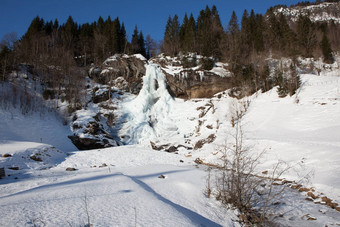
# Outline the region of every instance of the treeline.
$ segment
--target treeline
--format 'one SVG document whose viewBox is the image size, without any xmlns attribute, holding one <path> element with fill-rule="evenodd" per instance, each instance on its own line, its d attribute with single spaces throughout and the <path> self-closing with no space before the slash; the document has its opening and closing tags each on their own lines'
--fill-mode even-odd
<svg viewBox="0 0 340 227">
<path fill-rule="evenodd" d="M 0 69 L 4 77 L 4 73 L 14 68 L 16 64 L 24 62 L 33 66 L 38 73 L 43 74 L 51 69 L 51 67 L 55 67 L 67 74 L 71 67 L 87 66 L 92 63 L 99 64 L 103 62 L 106 58 L 115 54 L 133 54 L 140 53 L 147 58 L 156 53 L 157 43 L 148 35 L 145 40 L 142 32 L 136 26 L 130 43 L 128 40 L 124 24 L 120 22 L 119 17 L 113 20 L 109 17 L 105 20 L 101 17 L 93 23 L 77 24 L 71 16 L 67 19 L 66 23 L 60 25 L 57 19 L 54 21 L 44 21 L 44 19 L 37 16 L 32 21 L 26 33 L 22 36 L 20 40 L 11 40 L 11 45 L 6 42 L 0 43 Z"/>
<path fill-rule="evenodd" d="M 177 14 L 169 18 L 165 27 L 164 40 L 162 47 L 162 52 L 174 56 L 181 52 L 195 52 L 204 56 L 210 56 L 230 62 L 248 62 L 253 54 L 259 55 L 271 53 L 280 57 L 292 57 L 296 56 L 315 57 L 323 56 L 326 62 L 332 62 L 331 53 L 333 50 L 340 51 L 340 46 L 337 42 L 339 35 L 340 26 L 333 22 L 325 23 L 313 23 L 308 16 L 300 15 L 297 22 L 287 21 L 287 18 L 282 14 L 277 13 L 274 8 L 270 8 L 265 15 L 256 14 L 253 10 L 249 13 L 246 9 L 243 14 L 239 25 L 237 15 L 233 12 L 227 27 L 223 28 L 217 9 L 214 5 L 211 9 L 207 6 L 204 11 L 203 9 L 196 19 L 191 15 L 184 14 L 183 23 L 180 23 Z"/>
<path fill-rule="evenodd" d="M 113 20 L 109 17 L 105 20 L 101 17 L 93 23 L 77 24 L 70 15 L 65 24 L 59 25 L 58 20 L 45 22 L 43 19 L 38 17 L 34 18 L 26 33 L 22 38 L 20 45 L 21 45 L 20 50 L 24 53 L 21 53 L 24 59 L 36 58 L 32 54 L 36 53 L 40 58 L 42 54 L 49 58 L 53 53 L 59 49 L 70 52 L 71 56 L 76 57 L 78 65 L 87 65 L 92 62 L 96 63 L 100 63 L 105 59 L 113 54 L 120 53 L 133 54 L 140 53 L 146 57 L 145 43 L 143 34 L 136 26 L 131 43 L 128 41 L 124 24 L 120 22 L 119 17 Z"/>
<path fill-rule="evenodd" d="M 191 15 L 185 14 L 182 24 L 179 22 L 178 15 L 169 18 L 166 24 L 164 35 L 164 40 L 161 48 L 164 53 L 172 56 L 176 56 L 180 53 L 193 52 L 217 60 L 228 62 L 231 71 L 235 75 L 234 80 L 235 86 L 250 87 L 250 93 L 261 89 L 266 90 L 276 85 L 280 86 L 283 90 L 282 95 L 290 93 L 293 94 L 295 89 L 300 85 L 294 67 L 296 63 L 294 59 L 299 56 L 310 57 L 323 57 L 324 61 L 328 63 L 333 63 L 334 59 L 332 53 L 340 50 L 340 45 L 339 41 L 340 33 L 340 26 L 333 22 L 325 23 L 314 23 L 308 16 L 300 15 L 296 22 L 290 21 L 281 13 L 279 13 L 272 7 L 264 15 L 255 13 L 253 9 L 249 12 L 245 9 L 239 24 L 236 12 L 233 12 L 226 28 L 223 27 L 216 7 L 209 8 L 208 6 L 200 12 L 196 19 Z M 275 74 L 277 78 L 268 77 L 270 73 L 266 60 L 268 57 L 277 58 L 287 57 L 293 59 L 291 66 L 283 67 Z M 203 62 L 203 68 L 210 69 L 213 64 L 206 64 Z M 188 59 L 182 59 L 185 63 Z M 282 77 L 288 73 L 288 76 Z"/>
<path fill-rule="evenodd" d="M 43 84 L 44 90 L 43 96 L 48 99 L 55 98 L 68 101 L 70 112 L 84 105 L 84 92 L 86 73 L 86 67 L 93 63 L 97 64 L 101 64 L 106 58 L 115 54 L 141 54 L 148 57 L 156 53 L 157 44 L 149 35 L 144 40 L 144 35 L 136 26 L 130 43 L 128 40 L 124 24 L 120 22 L 119 17 L 113 20 L 109 17 L 105 20 L 101 17 L 93 23 L 77 24 L 70 15 L 65 24 L 59 24 L 58 20 L 51 21 L 47 21 L 37 16 L 32 21 L 26 33 L 18 40 L 14 37 L 6 36 L 0 46 L 0 68 L 1 76 L 0 81 L 5 81 L 8 73 L 14 70 L 19 70 L 19 64 L 24 63 L 26 69 L 38 80 Z"/>
</svg>

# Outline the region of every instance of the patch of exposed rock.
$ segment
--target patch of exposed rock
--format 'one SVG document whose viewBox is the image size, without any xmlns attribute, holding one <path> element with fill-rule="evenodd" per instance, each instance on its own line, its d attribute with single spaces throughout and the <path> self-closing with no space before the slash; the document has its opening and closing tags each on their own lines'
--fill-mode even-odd
<svg viewBox="0 0 340 227">
<path fill-rule="evenodd" d="M 164 73 L 165 73 L 170 92 L 173 96 L 186 99 L 197 98 L 210 98 L 217 93 L 224 91 L 232 87 L 231 78 L 231 73 L 227 68 L 227 64 L 219 63 L 215 63 L 211 70 L 204 70 L 199 59 L 203 57 L 192 54 L 184 58 L 178 57 L 173 58 L 163 55 L 161 55 L 151 60 L 151 61 L 160 65 Z M 190 59 L 190 65 L 186 66 L 183 59 Z"/>
<path fill-rule="evenodd" d="M 119 146 L 121 144 L 116 141 L 110 133 L 106 131 L 103 124 L 101 123 L 99 114 L 94 117 L 84 116 L 79 116 L 79 118 L 75 117 L 74 121 L 71 127 L 74 134 L 69 137 L 75 146 L 80 150 L 96 149 L 115 146 Z"/>
<path fill-rule="evenodd" d="M 173 75 L 166 73 L 167 82 L 171 91 L 176 97 L 188 99 L 195 98 L 209 98 L 213 97 L 216 93 L 224 91 L 232 87 L 232 85 L 229 77 L 222 77 L 214 73 L 207 71 L 190 70 L 184 70 L 177 74 Z"/>
<path fill-rule="evenodd" d="M 142 78 L 145 74 L 146 70 L 144 65 L 148 61 L 140 55 L 130 55 L 132 56 L 124 55 L 115 55 L 103 61 L 105 62 L 99 66 L 93 66 L 89 71 L 89 77 L 99 84 L 109 84 L 118 88 L 123 91 L 129 92 L 134 94 L 138 94 L 142 86 Z"/>
</svg>

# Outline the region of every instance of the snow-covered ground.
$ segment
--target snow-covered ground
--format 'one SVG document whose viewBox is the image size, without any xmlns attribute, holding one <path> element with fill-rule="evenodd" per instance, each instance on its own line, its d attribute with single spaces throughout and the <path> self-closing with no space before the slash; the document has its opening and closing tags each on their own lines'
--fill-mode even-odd
<svg viewBox="0 0 340 227">
<path fill-rule="evenodd" d="M 144 86 L 139 95 L 124 99 L 119 111 L 126 121 L 121 130 L 121 134 L 130 134 L 125 142 L 133 145 L 89 151 L 73 151 L 66 136 L 58 142 L 57 137 L 48 134 L 49 129 L 57 135 L 63 135 L 63 127 L 46 122 L 41 122 L 41 127 L 46 124 L 47 130 L 36 138 L 43 138 L 42 142 L 56 147 L 38 143 L 25 142 L 18 136 L 20 130 L 14 127 L 15 119 L 19 120 L 17 126 L 21 128 L 24 136 L 31 131 L 19 118 L 4 118 L 3 123 L 9 125 L 0 129 L 1 140 L 0 147 L 1 154 L 10 153 L 12 157 L 0 157 L 0 167 L 19 167 L 19 170 L 6 170 L 10 176 L 0 180 L 0 226 L 30 226 L 34 225 L 59 226 L 69 225 L 73 226 L 86 225 L 89 216 L 91 223 L 96 226 L 238 226 L 237 211 L 225 208 L 213 198 L 207 198 L 204 194 L 206 179 L 205 167 L 196 168 L 194 161 L 197 157 L 207 163 L 218 163 L 221 155 L 218 151 L 220 147 L 229 142 L 233 131 L 231 121 L 235 108 L 243 108 L 246 102 L 247 109 L 243 121 L 246 138 L 245 143 L 252 146 L 254 152 L 266 150 L 259 172 L 270 170 L 277 160 L 282 160 L 295 167 L 283 176 L 288 180 L 295 180 L 308 174 L 309 182 L 303 181 L 305 187 L 313 187 L 317 195 L 324 195 L 336 202 L 340 201 L 340 76 L 318 76 L 311 74 L 301 75 L 302 85 L 297 94 L 291 97 L 279 98 L 275 88 L 265 93 L 259 93 L 241 100 L 232 99 L 225 93 L 218 94 L 211 99 L 183 100 L 170 98 L 164 86 L 164 78 L 156 65 L 150 64 L 147 68 L 147 75 L 144 79 Z M 305 200 L 306 194 L 289 188 L 285 193 L 274 213 L 279 216 L 275 220 L 285 226 L 335 226 L 340 224 L 339 212 L 327 206 Z M 151 149 L 150 141 L 157 145 L 177 146 L 177 152 L 171 153 Z M 43 159 L 38 162 L 29 158 L 35 155 Z M 39 119 L 33 117 L 30 121 L 39 126 Z M 29 135 L 25 140 L 39 142 L 35 139 L 29 140 Z M 74 167 L 76 171 L 64 171 Z M 196 145 L 203 141 L 203 146 Z"/>
<path fill-rule="evenodd" d="M 50 226 L 83 226 L 88 223 L 86 208 L 90 218 L 90 222 L 96 226 L 164 226 L 173 226 L 177 225 L 184 226 L 232 226 L 237 218 L 234 211 L 221 208 L 217 201 L 206 198 L 203 194 L 205 179 L 205 172 L 188 163 L 180 163 L 181 157 L 163 152 L 155 151 L 138 146 L 127 146 L 97 150 L 77 152 L 71 153 L 67 159 L 54 168 L 46 170 L 33 172 L 31 177 L 27 178 L 17 175 L 19 179 L 15 180 L 11 177 L 1 180 L 0 211 L 0 226 L 30 226 L 34 224 Z M 74 172 L 65 172 L 66 167 L 73 167 L 79 169 Z M 166 178 L 159 178 L 162 174 Z M 107 167 L 101 167 L 105 163 Z"/>
</svg>

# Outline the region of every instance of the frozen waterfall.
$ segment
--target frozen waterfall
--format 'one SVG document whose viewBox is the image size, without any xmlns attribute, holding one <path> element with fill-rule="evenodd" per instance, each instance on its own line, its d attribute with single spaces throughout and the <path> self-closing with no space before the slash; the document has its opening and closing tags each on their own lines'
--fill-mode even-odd
<svg viewBox="0 0 340 227">
<path fill-rule="evenodd" d="M 172 134 L 177 133 L 177 126 L 172 121 L 170 115 L 171 107 L 175 101 L 173 97 L 169 93 L 167 89 L 166 77 L 157 64 L 148 64 L 146 67 L 146 74 L 143 78 L 143 86 L 138 96 L 134 99 L 124 104 L 123 106 L 126 113 L 126 122 L 120 133 L 124 135 L 123 142 L 126 144 L 134 144 L 138 143 L 149 144 L 149 141 L 155 141 L 160 135 L 169 134 L 170 137 Z"/>
</svg>

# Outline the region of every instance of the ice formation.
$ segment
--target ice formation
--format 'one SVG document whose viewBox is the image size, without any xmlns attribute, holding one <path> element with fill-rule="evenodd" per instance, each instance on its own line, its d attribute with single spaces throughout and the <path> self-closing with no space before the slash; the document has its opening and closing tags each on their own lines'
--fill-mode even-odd
<svg viewBox="0 0 340 227">
<path fill-rule="evenodd" d="M 166 77 L 160 68 L 157 64 L 148 64 L 146 67 L 146 74 L 143 78 L 143 86 L 138 96 L 129 102 L 123 105 L 126 113 L 126 122 L 121 131 L 125 136 L 123 136 L 123 142 L 127 144 L 145 143 L 149 143 L 150 140 L 156 140 L 160 135 L 164 135 L 164 133 L 176 133 L 177 127 L 172 121 L 169 115 L 172 106 L 175 101 L 173 97 L 169 93 L 167 89 Z"/>
</svg>

